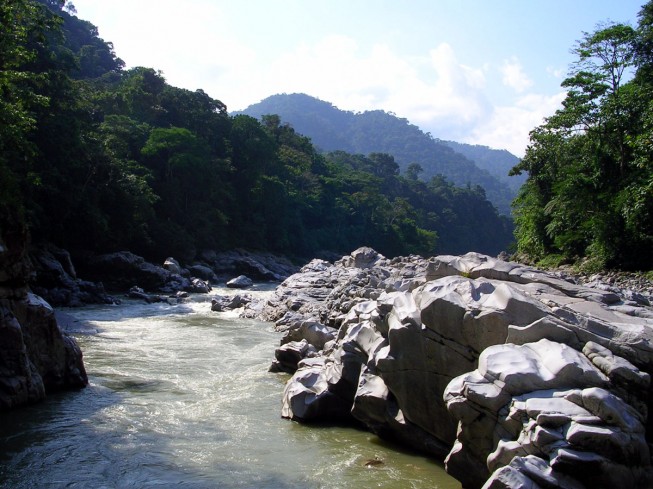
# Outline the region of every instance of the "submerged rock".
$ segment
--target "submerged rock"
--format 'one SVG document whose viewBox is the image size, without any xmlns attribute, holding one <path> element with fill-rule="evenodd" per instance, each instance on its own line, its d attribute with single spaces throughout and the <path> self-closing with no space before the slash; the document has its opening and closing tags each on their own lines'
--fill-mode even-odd
<svg viewBox="0 0 653 489">
<path fill-rule="evenodd" d="M 239 294 L 232 296 L 216 296 L 212 298 L 211 303 L 211 310 L 215 312 L 220 312 L 238 309 L 247 305 L 252 301 L 252 297 L 247 294 Z"/>
<path fill-rule="evenodd" d="M 287 332 L 277 353 L 276 370 L 295 371 L 283 394 L 282 416 L 304 421 L 355 419 L 383 437 L 394 439 L 447 460 L 447 470 L 468 488 L 487 487 L 612 487 L 617 479 L 624 483 L 619 487 L 647 487 L 653 485 L 647 439 L 653 431 L 648 417 L 651 395 L 650 374 L 653 370 L 653 321 L 646 303 L 629 304 L 637 313 L 625 314 L 623 294 L 578 285 L 553 274 L 474 253 L 460 257 L 440 256 L 428 259 L 414 256 L 389 260 L 366 247 L 333 263 L 315 260 L 284 281 L 261 311 L 261 319 L 275 321 L 278 330 Z M 315 335 L 316 326 L 329 335 Z"/>
<path fill-rule="evenodd" d="M 135 286 L 130 288 L 126 296 L 133 299 L 141 300 L 149 304 L 154 303 L 164 302 L 168 302 L 168 298 L 160 295 L 154 294 L 149 294 L 145 292 L 142 288 Z"/>
</svg>

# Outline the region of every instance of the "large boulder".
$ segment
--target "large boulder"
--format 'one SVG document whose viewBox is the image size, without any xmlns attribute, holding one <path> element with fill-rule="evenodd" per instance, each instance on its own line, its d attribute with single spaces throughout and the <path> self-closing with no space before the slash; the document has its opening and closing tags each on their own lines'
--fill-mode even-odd
<svg viewBox="0 0 653 489">
<path fill-rule="evenodd" d="M 39 297 L 29 291 L 28 285 L 31 274 L 31 266 L 27 254 L 27 234 L 20 232 L 20 226 L 4 226 L 0 233 L 0 411 L 42 400 L 47 394 L 64 389 L 74 389 L 84 387 L 88 382 L 83 363 L 81 351 L 73 339 L 62 332 L 57 323 L 52 307 Z"/>
<path fill-rule="evenodd" d="M 168 257 L 164 262 L 162 266 L 163 266 L 163 268 L 169 271 L 174 274 L 181 275 L 183 274 L 182 268 L 180 264 L 177 260 L 172 257 Z"/>
<path fill-rule="evenodd" d="M 459 422 L 456 442 L 446 461 L 447 470 L 462 482 L 464 487 L 479 487 L 490 477 L 485 487 L 526 487 L 524 479 L 535 485 L 545 479 L 562 481 L 575 480 L 578 487 L 648 487 L 653 482 L 649 449 L 645 436 L 646 406 L 640 402 L 629 404 L 615 394 L 620 388 L 596 365 L 606 365 L 604 354 L 608 356 L 607 363 L 619 364 L 620 376 L 637 386 L 632 395 L 645 394 L 650 385 L 650 377 L 623 358 L 617 358 L 606 350 L 590 343 L 585 350 L 588 356 L 564 344 L 542 339 L 537 342 L 523 345 L 506 344 L 491 346 L 482 353 L 476 370 L 452 380 L 445 392 L 445 399 L 451 413 Z M 517 482 L 507 483 L 506 476 L 519 468 L 515 466 L 525 463 L 528 456 L 530 471 L 520 474 Z"/>
<path fill-rule="evenodd" d="M 74 339 L 61 332 L 57 322 L 52 307 L 36 295 L 29 293 L 20 300 L 12 300 L 0 299 L 0 410 L 11 408 L 41 400 L 48 394 L 62 390 L 86 387 L 88 381 L 82 358 L 82 354 Z"/>
<path fill-rule="evenodd" d="M 648 413 L 652 397 L 649 376 L 653 369 L 653 321 L 644 302 L 626 305 L 623 293 L 578 285 L 551 273 L 473 253 L 460 257 L 442 256 L 427 259 L 413 256 L 388 260 L 366 247 L 332 264 L 317 259 L 283 282 L 263 308 L 261 318 L 276 322 L 277 329 L 288 332 L 288 341 L 276 353 L 283 370 L 296 370 L 285 388 L 281 415 L 298 420 L 356 419 L 383 437 L 390 438 L 447 459 L 447 469 L 469 488 L 480 487 L 489 479 L 495 488 L 512 480 L 529 480 L 530 487 L 579 487 L 590 482 L 593 487 L 609 487 L 622 474 L 628 488 L 653 484 L 647 452 L 628 461 L 628 445 L 641 450 L 652 431 Z M 536 411 L 542 406 L 542 420 L 569 419 L 575 423 L 553 433 L 548 425 L 538 428 Z M 299 329 L 300 324 L 318 324 L 333 329 L 333 340 L 317 341 L 309 328 Z M 536 451 L 532 446 L 547 441 L 558 451 Z M 611 477 L 592 476 L 592 464 L 602 467 L 596 474 L 615 469 Z M 633 414 L 618 422 L 610 409 Z M 582 474 L 569 469 L 576 459 L 582 461 Z"/>
<path fill-rule="evenodd" d="M 226 286 L 229 288 L 242 289 L 251 287 L 255 284 L 250 278 L 244 275 L 239 276 L 234 278 L 226 282 Z"/>
<path fill-rule="evenodd" d="M 88 256 L 82 262 L 85 277 L 101 281 L 111 290 L 126 290 L 135 285 L 147 290 L 155 291 L 163 288 L 172 281 L 175 274 L 164 268 L 148 262 L 142 257 L 127 251 Z"/>
<path fill-rule="evenodd" d="M 289 276 L 297 272 L 298 267 L 291 263 L 287 258 L 268 253 L 256 253 L 240 249 L 222 252 L 206 251 L 200 254 L 201 260 L 205 263 L 218 275 L 222 277 L 231 277 L 241 275 L 245 275 L 257 281 L 270 281 L 281 282 Z"/>
<path fill-rule="evenodd" d="M 70 255 L 67 251 L 51 245 L 34 248 L 30 251 L 30 260 L 33 266 L 33 272 L 30 278 L 30 286 L 33 292 L 44 298 L 48 303 L 55 307 L 76 307 L 86 304 L 104 303 L 108 304 L 115 303 L 116 299 L 107 294 L 102 283 L 83 280 L 78 277 Z"/>
</svg>

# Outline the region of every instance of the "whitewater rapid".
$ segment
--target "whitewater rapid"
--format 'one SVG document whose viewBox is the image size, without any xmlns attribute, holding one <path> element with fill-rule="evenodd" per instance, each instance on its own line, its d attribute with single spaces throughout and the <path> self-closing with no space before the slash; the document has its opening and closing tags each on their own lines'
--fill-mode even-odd
<svg viewBox="0 0 653 489">
<path fill-rule="evenodd" d="M 73 318 L 73 333 L 83 351 L 90 384 L 85 390 L 50 396 L 46 402 L 0 415 L 0 488 L 138 488 L 161 487 L 190 488 L 430 488 L 460 488 L 458 483 L 446 475 L 440 463 L 382 442 L 375 435 L 349 427 L 307 426 L 279 418 L 281 394 L 288 375 L 267 372 L 280 337 L 268 323 L 238 318 L 236 314 L 211 312 L 209 296 L 195 296 L 183 305 L 151 304 L 129 301 L 117 306 L 92 306 L 64 311 Z"/>
</svg>

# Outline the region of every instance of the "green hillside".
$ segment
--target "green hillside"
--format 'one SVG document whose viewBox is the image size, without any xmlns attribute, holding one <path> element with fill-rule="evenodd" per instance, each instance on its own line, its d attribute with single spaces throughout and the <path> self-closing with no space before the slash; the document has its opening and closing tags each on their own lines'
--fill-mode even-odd
<svg viewBox="0 0 653 489">
<path fill-rule="evenodd" d="M 157 69 L 146 67 L 125 68 L 111 44 L 99 38 L 95 25 L 77 18 L 60 0 L 13 0 L 0 3 L 0 19 L 3 37 L 0 50 L 0 233 L 13 238 L 30 236 L 34 243 L 51 243 L 77 253 L 129 250 L 157 262 L 171 255 L 183 261 L 193 260 L 201 250 L 249 249 L 267 251 L 303 258 L 347 253 L 366 244 L 389 256 L 410 254 L 461 253 L 472 250 L 493 254 L 507 248 L 512 240 L 512 222 L 497 213 L 479 186 L 457 187 L 439 177 L 424 181 L 402 174 L 395 158 L 382 150 L 320 153 L 309 139 L 273 116 L 260 120 L 244 115 L 228 115 L 226 104 L 201 90 L 192 91 L 171 86 Z"/>
<path fill-rule="evenodd" d="M 458 186 L 481 186 L 489 199 L 503 215 L 509 215 L 511 201 L 515 198 L 518 185 L 508 185 L 508 170 L 519 161 L 514 157 L 510 166 L 502 165 L 503 179 L 487 169 L 500 152 L 484 154 L 479 151 L 474 151 L 487 167 L 482 168 L 475 164 L 474 159 L 454 150 L 448 143 L 434 138 L 406 120 L 390 113 L 378 110 L 357 113 L 341 110 L 329 103 L 304 94 L 277 94 L 245 109 L 242 113 L 258 118 L 267 114 L 277 114 L 299 132 L 308 136 L 317 147 L 325 151 L 341 150 L 353 153 L 367 154 L 371 152 L 382 152 L 392 154 L 404 173 L 410 164 L 418 164 L 423 169 L 419 177 L 427 181 L 438 174 Z"/>
</svg>

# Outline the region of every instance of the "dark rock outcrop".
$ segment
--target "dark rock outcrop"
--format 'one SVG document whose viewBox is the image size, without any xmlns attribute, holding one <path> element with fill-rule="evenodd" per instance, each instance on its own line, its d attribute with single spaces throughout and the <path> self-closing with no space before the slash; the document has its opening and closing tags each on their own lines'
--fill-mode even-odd
<svg viewBox="0 0 653 489">
<path fill-rule="evenodd" d="M 190 272 L 182 267 L 175 259 L 170 257 L 160 266 L 147 262 L 144 258 L 127 251 L 98 255 L 87 255 L 82 259 L 84 275 L 95 280 L 100 280 L 112 290 L 121 291 L 129 290 L 132 297 L 139 295 L 131 292 L 142 290 L 144 294 L 150 296 L 160 294 L 174 295 L 179 292 L 207 293 L 212 290 L 209 282 L 200 278 L 191 276 Z"/>
<path fill-rule="evenodd" d="M 51 305 L 55 307 L 76 307 L 86 304 L 103 303 L 110 304 L 118 301 L 107 293 L 102 283 L 83 280 L 78 277 L 69 253 L 52 245 L 36 248 L 30 250 L 30 259 L 33 266 L 33 271 L 31 275 L 30 286 L 32 291 L 42 297 Z"/>
<path fill-rule="evenodd" d="M 147 262 L 144 258 L 127 251 L 118 252 L 99 255 L 88 255 L 82 260 L 82 264 L 84 276 L 92 280 L 102 281 L 110 290 L 124 291 L 135 285 L 149 291 L 159 291 L 166 287 L 176 278 L 178 283 L 182 281 L 182 277 L 160 266 Z"/>
<path fill-rule="evenodd" d="M 82 359 L 82 354 L 75 341 L 60 330 L 51 306 L 40 297 L 30 292 L 28 284 L 32 271 L 26 248 L 27 242 L 27 233 L 11 232 L 5 228 L 0 238 L 0 411 L 42 400 L 47 394 L 61 390 L 83 388 L 88 382 Z"/>
<path fill-rule="evenodd" d="M 245 275 L 256 281 L 271 281 L 280 282 L 296 272 L 298 268 L 294 265 L 286 258 L 269 253 L 257 253 L 239 249 L 235 250 L 222 252 L 206 251 L 200 254 L 200 258 L 203 263 L 215 272 L 219 277 L 228 278 L 241 275 Z"/>
<path fill-rule="evenodd" d="M 272 369 L 295 371 L 284 392 L 281 415 L 298 420 L 356 419 L 381 436 L 404 442 L 446 460 L 447 469 L 467 487 L 613 487 L 616 480 L 622 481 L 621 487 L 652 487 L 653 477 L 647 443 L 653 432 L 648 414 L 651 404 L 650 375 L 653 371 L 653 318 L 644 301 L 627 304 L 622 294 L 600 288 L 585 287 L 543 271 L 473 253 L 461 257 L 441 256 L 429 259 L 410 257 L 388 260 L 366 247 L 332 264 L 316 259 L 281 284 L 259 313 L 262 319 L 275 321 L 278 329 L 286 332 Z"/>
</svg>

